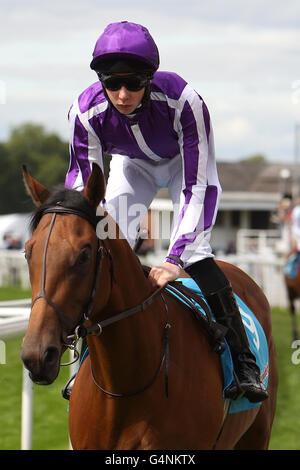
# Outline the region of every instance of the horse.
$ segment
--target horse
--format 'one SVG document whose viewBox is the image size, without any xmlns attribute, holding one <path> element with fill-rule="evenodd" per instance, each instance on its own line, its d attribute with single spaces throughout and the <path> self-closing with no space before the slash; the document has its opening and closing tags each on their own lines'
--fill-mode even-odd
<svg viewBox="0 0 300 470">
<path fill-rule="evenodd" d="M 276 353 L 273 338 L 269 303 L 262 291 L 248 275 L 233 265 L 219 261 L 234 290 L 255 313 L 265 331 L 269 352 L 269 366 L 268 399 L 261 404 L 243 412 L 228 414 L 224 411 L 224 401 L 222 393 L 223 379 L 219 355 L 213 346 L 209 330 L 190 313 L 190 309 L 163 287 L 153 288 L 139 260 L 116 224 L 105 211 L 99 213 L 100 203 L 105 197 L 105 181 L 100 168 L 93 163 L 91 174 L 82 193 L 67 188 L 51 192 L 23 169 L 25 185 L 37 207 L 32 219 L 32 235 L 25 248 L 32 289 L 32 307 L 27 331 L 22 346 L 21 357 L 33 381 L 38 384 L 51 384 L 59 373 L 61 356 L 68 347 L 73 347 L 77 337 L 86 336 L 89 353 L 80 366 L 69 400 L 69 433 L 73 450 L 153 450 L 268 449 L 276 406 L 277 378 Z M 107 228 L 107 237 L 98 238 L 98 222 Z"/>
</svg>

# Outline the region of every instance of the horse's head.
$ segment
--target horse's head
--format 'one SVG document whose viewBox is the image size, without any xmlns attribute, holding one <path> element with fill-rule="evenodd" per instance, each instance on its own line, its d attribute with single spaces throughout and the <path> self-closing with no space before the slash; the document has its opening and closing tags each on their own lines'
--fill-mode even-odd
<svg viewBox="0 0 300 470">
<path fill-rule="evenodd" d="M 21 357 L 25 365 L 29 369 L 32 381 L 42 384 L 51 384 L 58 375 L 61 357 L 68 342 L 67 338 L 81 322 L 86 308 L 91 307 L 89 301 L 96 282 L 99 257 L 99 242 L 95 229 L 97 221 L 96 212 L 97 207 L 104 196 L 105 184 L 103 175 L 99 167 L 95 164 L 83 193 L 63 188 L 52 193 L 30 176 L 25 167 L 23 171 L 25 185 L 34 202 L 38 207 L 31 220 L 32 238 L 26 243 L 25 254 L 28 263 L 32 294 L 32 308 L 27 332 L 23 342 Z M 107 297 L 110 285 L 103 280 L 101 287 L 102 296 Z"/>
</svg>

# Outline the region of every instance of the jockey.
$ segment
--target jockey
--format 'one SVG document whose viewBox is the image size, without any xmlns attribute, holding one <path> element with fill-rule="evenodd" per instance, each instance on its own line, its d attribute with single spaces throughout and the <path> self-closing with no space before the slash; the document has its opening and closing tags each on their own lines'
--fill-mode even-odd
<svg viewBox="0 0 300 470">
<path fill-rule="evenodd" d="M 169 72 L 158 72 L 159 56 L 157 46 L 146 28 L 134 23 L 124 21 L 108 25 L 96 43 L 90 67 L 96 72 L 99 80 L 84 91 L 72 105 L 69 115 L 71 133 L 70 152 L 70 164 L 66 179 L 66 187 L 82 191 L 90 174 L 92 162 L 96 162 L 103 170 L 103 154 L 112 154 L 105 203 L 110 213 L 115 219 L 131 246 L 134 246 L 139 225 L 159 188 L 167 187 L 174 206 L 174 217 L 169 249 L 165 261 L 161 265 L 152 267 L 149 278 L 154 286 L 160 286 L 179 277 L 181 268 L 185 269 L 200 287 L 218 322 L 227 327 L 226 337 L 231 348 L 237 381 L 227 391 L 227 397 L 234 399 L 244 394 L 251 402 L 259 402 L 267 398 L 268 394 L 260 379 L 260 371 L 250 350 L 246 334 L 230 283 L 215 262 L 210 245 L 210 236 L 216 217 L 221 190 L 218 178 L 214 150 L 213 133 L 208 110 L 202 98 L 177 74 Z M 145 209 L 138 212 L 130 209 L 138 206 Z"/>
</svg>

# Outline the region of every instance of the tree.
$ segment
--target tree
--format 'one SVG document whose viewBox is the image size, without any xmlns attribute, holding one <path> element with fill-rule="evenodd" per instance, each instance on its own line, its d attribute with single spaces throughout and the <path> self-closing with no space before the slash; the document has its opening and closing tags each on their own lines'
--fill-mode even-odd
<svg viewBox="0 0 300 470">
<path fill-rule="evenodd" d="M 33 176 L 48 188 L 60 183 L 64 182 L 69 163 L 69 156 L 68 143 L 64 142 L 55 133 L 47 133 L 43 126 L 29 123 L 26 123 L 12 130 L 9 140 L 5 143 L 0 143 L 0 157 L 2 168 L 0 175 L 0 188 L 1 192 L 0 205 L 0 213 L 3 214 L 15 212 L 29 212 L 34 208 L 30 198 L 26 194 L 22 178 L 22 165 L 25 164 Z"/>
<path fill-rule="evenodd" d="M 25 123 L 13 129 L 7 142 L 3 143 L 0 142 L 0 160 L 1 164 L 0 179 L 0 189 L 1 193 L 0 204 L 0 214 L 31 212 L 34 208 L 31 198 L 26 193 L 22 177 L 22 165 L 25 165 L 33 176 L 44 185 L 51 190 L 53 186 L 64 183 L 69 164 L 69 144 L 61 140 L 61 138 L 54 133 L 47 133 L 43 126 L 30 123 Z M 110 155 L 105 155 L 104 160 L 105 176 L 109 174 Z"/>
<path fill-rule="evenodd" d="M 245 157 L 239 160 L 239 162 L 246 162 L 261 163 L 265 163 L 267 161 L 265 156 L 261 154 L 256 154 Z"/>
</svg>

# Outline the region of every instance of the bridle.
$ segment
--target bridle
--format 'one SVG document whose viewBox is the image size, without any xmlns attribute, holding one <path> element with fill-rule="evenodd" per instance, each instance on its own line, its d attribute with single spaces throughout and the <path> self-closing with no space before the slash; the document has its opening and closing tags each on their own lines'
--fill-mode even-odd
<svg viewBox="0 0 300 470">
<path fill-rule="evenodd" d="M 53 213 L 49 228 L 45 244 L 43 255 L 42 275 L 41 284 L 41 289 L 38 295 L 32 300 L 31 310 L 38 299 L 43 299 L 53 308 L 59 319 L 63 332 L 67 331 L 68 332 L 78 329 L 83 322 L 88 319 L 92 310 L 97 286 L 102 266 L 103 254 L 105 247 L 98 238 L 98 246 L 96 264 L 96 269 L 92 288 L 88 303 L 81 312 L 79 320 L 71 318 L 63 312 L 59 306 L 49 298 L 45 291 L 46 273 L 46 256 L 50 237 L 56 218 L 56 213 L 65 214 L 74 214 L 86 219 L 95 226 L 92 220 L 85 212 L 63 207 L 59 204 L 48 208 L 43 212 L 43 215 L 47 213 Z M 65 344 L 68 348 L 76 350 L 76 344 Z M 74 334 L 74 340 L 78 341 L 79 337 L 77 331 Z M 67 338 L 62 339 L 73 339 L 67 335 Z"/>
<path fill-rule="evenodd" d="M 169 331 L 170 325 L 168 321 L 168 311 L 167 304 L 162 294 L 164 286 L 157 289 L 146 299 L 141 304 L 87 327 L 82 324 L 88 320 L 93 309 L 96 292 L 102 268 L 103 259 L 106 254 L 110 263 L 111 285 L 114 279 L 113 260 L 110 252 L 106 247 L 103 240 L 98 237 L 98 245 L 94 278 L 93 285 L 87 305 L 83 308 L 79 319 L 74 319 L 65 314 L 61 308 L 47 296 L 45 291 L 46 273 L 46 259 L 50 236 L 56 219 L 56 214 L 73 214 L 85 219 L 96 229 L 98 218 L 77 209 L 64 207 L 59 203 L 55 203 L 57 205 L 49 207 L 43 211 L 43 215 L 48 213 L 53 214 L 50 224 L 44 248 L 43 257 L 41 288 L 40 293 L 32 300 L 31 309 L 39 299 L 43 299 L 53 308 L 59 319 L 63 333 L 73 331 L 73 333 L 68 335 L 63 335 L 64 346 L 74 351 L 75 356 L 73 361 L 66 363 L 60 365 L 63 366 L 70 365 L 78 360 L 79 354 L 76 348 L 79 339 L 89 335 L 98 336 L 102 333 L 103 328 L 137 313 L 145 310 L 161 295 L 165 307 L 167 319 L 165 327 L 164 342 L 164 352 L 159 367 L 150 382 L 140 390 L 128 394 L 108 392 L 99 385 L 96 381 L 92 370 L 92 378 L 96 386 L 105 393 L 111 396 L 118 397 L 131 396 L 140 393 L 150 387 L 158 376 L 166 359 L 166 383 L 165 390 L 168 397 L 168 379 Z"/>
</svg>

